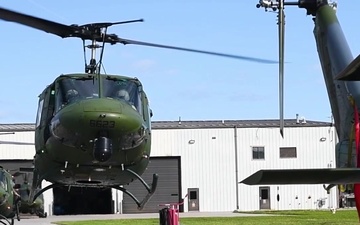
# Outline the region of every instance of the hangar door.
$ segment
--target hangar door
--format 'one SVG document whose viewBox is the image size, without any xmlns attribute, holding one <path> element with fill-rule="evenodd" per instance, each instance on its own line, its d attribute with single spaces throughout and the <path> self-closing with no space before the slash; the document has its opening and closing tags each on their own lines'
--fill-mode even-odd
<svg viewBox="0 0 360 225">
<path fill-rule="evenodd" d="M 13 174 L 18 171 L 19 171 L 19 168 L 32 168 L 33 166 L 33 160 L 0 160 L 0 166 L 1 166 L 5 169 L 10 171 L 11 174 Z M 23 183 L 25 178 L 30 184 L 32 181 L 32 173 L 26 173 L 26 175 L 24 174 L 15 177 L 15 183 Z"/>
<path fill-rule="evenodd" d="M 175 203 L 181 201 L 181 174 L 180 157 L 151 157 L 150 160 L 149 165 L 147 169 L 142 176 L 145 181 L 150 184 L 152 181 L 152 177 L 154 173 L 159 174 L 158 184 L 155 193 L 150 200 L 143 209 L 144 210 L 139 211 L 135 202 L 126 194 L 123 195 L 122 210 L 123 214 L 130 213 L 158 213 L 160 208 L 158 205 L 166 203 Z M 128 185 L 123 186 L 126 188 L 136 196 L 140 201 L 146 196 L 147 192 L 143 186 L 140 181 L 136 180 Z"/>
</svg>

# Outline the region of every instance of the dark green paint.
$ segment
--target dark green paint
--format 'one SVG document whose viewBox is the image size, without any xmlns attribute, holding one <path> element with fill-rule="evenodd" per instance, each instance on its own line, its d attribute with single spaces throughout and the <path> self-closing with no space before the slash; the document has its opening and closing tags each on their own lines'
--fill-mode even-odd
<svg viewBox="0 0 360 225">
<path fill-rule="evenodd" d="M 26 182 L 24 182 L 24 183 L 20 185 L 20 187 L 17 191 L 21 198 L 20 206 L 19 208 L 19 212 L 25 214 L 34 214 L 41 218 L 47 217 L 47 215 L 44 211 L 44 206 L 43 195 L 41 195 L 34 200 L 36 201 L 31 201 L 29 198 L 29 194 L 31 190 L 31 186 Z"/>
<path fill-rule="evenodd" d="M 81 81 L 88 78 L 90 74 L 70 74 L 60 76 L 42 92 L 39 98 L 39 103 L 43 101 L 40 120 L 35 132 L 35 142 L 36 148 L 34 178 L 33 188 L 38 187 L 40 182 L 44 179 L 53 183 L 64 185 L 82 186 L 105 187 L 117 186 L 127 184 L 137 179 L 123 168 L 128 168 L 141 175 L 148 165 L 151 145 L 151 132 L 148 100 L 140 82 L 136 79 L 123 76 L 109 75 L 101 75 L 99 80 L 107 78 L 110 83 L 114 80 L 121 85 L 122 81 L 133 81 L 137 86 L 142 106 L 137 109 L 126 102 L 107 97 L 103 93 L 93 98 L 80 100 L 74 103 L 64 106 L 60 110 L 54 107 L 62 87 L 57 82 L 71 77 Z M 113 154 L 109 160 L 105 162 L 96 161 L 93 155 L 94 140 L 100 136 L 105 136 L 112 141 Z M 126 138 L 131 134 L 144 132 L 143 141 L 131 148 L 132 142 Z M 100 92 L 104 92 L 104 87 L 100 87 Z M 104 86 L 104 80 L 99 84 Z"/>
<path fill-rule="evenodd" d="M 316 19 L 319 24 L 318 25 L 322 27 L 331 25 L 331 24 L 335 23 L 339 23 L 335 12 L 333 8 L 332 7 L 328 5 L 324 5 L 317 10 Z"/>
<path fill-rule="evenodd" d="M 338 134 L 340 142 L 349 139 L 351 130 L 352 123 L 351 121 L 353 117 L 352 115 L 353 111 L 348 100 L 349 92 L 350 90 L 351 95 L 357 98 L 359 91 L 358 84 L 353 82 L 349 83 L 337 80 L 336 78 L 350 63 L 353 59 L 351 51 L 337 18 L 336 13 L 330 6 L 324 5 L 318 9 L 316 16 L 314 32 L 320 61 L 322 66 L 325 81 L 333 116 L 335 121 L 336 130 Z"/>
<path fill-rule="evenodd" d="M 14 188 L 15 188 L 15 184 L 14 184 L 12 175 L 7 171 L 1 167 L 0 168 L 0 222 L 3 224 L 7 224 L 3 222 L 6 221 L 10 224 L 13 223 L 14 219 L 17 214 L 17 208 L 19 201 L 20 200 L 19 195 Z"/>
</svg>

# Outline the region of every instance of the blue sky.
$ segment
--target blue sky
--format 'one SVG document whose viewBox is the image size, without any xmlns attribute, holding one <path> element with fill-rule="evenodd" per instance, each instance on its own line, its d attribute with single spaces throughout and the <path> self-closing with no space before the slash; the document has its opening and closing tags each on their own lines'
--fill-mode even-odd
<svg viewBox="0 0 360 225">
<path fill-rule="evenodd" d="M 116 0 L 92 1 L 80 1 L 16 0 L 8 1 L 0 0 L 0 6 L 6 8 L 69 25 L 96 22 L 122 21 L 143 18 L 146 22 L 109 27 L 109 33 L 116 33 L 122 38 L 190 48 L 277 60 L 278 54 L 276 15 L 255 7 L 257 1 L 229 0 L 220 1 L 202 0 L 193 1 L 189 0 L 125 1 Z M 140 79 L 149 98 L 154 114 L 153 120 L 178 120 L 179 116 L 184 120 L 263 119 L 278 119 L 278 66 L 185 52 L 140 46 L 106 45 L 104 64 L 107 73 L 136 77 Z M 38 94 L 61 73 L 83 72 L 84 68 L 82 45 L 79 39 L 65 39 L 17 24 L 0 21 L 1 61 L 0 116 L 0 123 L 35 122 Z M 297 113 L 309 120 L 330 121 L 331 111 L 312 32 L 313 24 L 310 16 L 306 16 L 305 10 L 287 6 L 286 11 L 285 60 L 291 63 L 285 64 L 285 118 L 294 118 Z M 354 56 L 358 55 L 360 51 L 358 20 L 358 12 L 360 1 L 343 1 L 339 1 L 338 16 Z"/>
</svg>

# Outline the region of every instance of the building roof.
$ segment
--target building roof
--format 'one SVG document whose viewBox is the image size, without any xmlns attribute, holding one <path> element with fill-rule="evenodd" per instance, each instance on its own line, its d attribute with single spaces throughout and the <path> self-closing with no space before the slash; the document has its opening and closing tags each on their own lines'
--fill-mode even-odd
<svg viewBox="0 0 360 225">
<path fill-rule="evenodd" d="M 33 123 L 20 123 L 16 124 L 0 124 L 0 131 L 3 132 L 7 132 L 24 131 L 34 131 L 35 129 L 35 124 Z"/>
<path fill-rule="evenodd" d="M 239 128 L 271 128 L 280 126 L 279 120 L 204 120 L 202 121 L 152 121 L 152 129 L 193 129 L 216 128 L 232 128 L 236 127 Z M 312 121 L 301 121 L 299 122 L 295 119 L 288 119 L 284 121 L 285 123 L 285 127 L 326 127 L 334 125 L 328 122 Z M 0 131 L 3 132 L 28 131 L 35 131 L 35 123 L 19 123 L 17 124 L 0 124 Z"/>
<path fill-rule="evenodd" d="M 235 127 L 240 128 L 271 128 L 280 126 L 280 120 L 206 120 L 202 121 L 158 121 L 152 122 L 152 129 L 186 129 L 207 128 L 231 128 Z M 289 119 L 284 121 L 285 127 L 317 127 L 332 126 L 332 124 L 327 122 L 311 121 L 301 122 L 297 123 L 296 119 Z"/>
</svg>

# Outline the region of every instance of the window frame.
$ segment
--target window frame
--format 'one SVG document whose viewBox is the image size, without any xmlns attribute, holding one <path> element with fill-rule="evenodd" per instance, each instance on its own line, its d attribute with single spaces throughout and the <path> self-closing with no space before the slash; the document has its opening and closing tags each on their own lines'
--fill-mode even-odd
<svg viewBox="0 0 360 225">
<path fill-rule="evenodd" d="M 252 160 L 265 160 L 265 146 L 251 146 L 252 158 Z M 259 154 L 260 154 L 262 150 L 263 153 L 262 154 L 263 157 L 261 158 Z M 255 152 L 258 156 L 259 157 L 254 157 Z"/>
<path fill-rule="evenodd" d="M 279 158 L 282 159 L 296 159 L 297 157 L 297 147 L 279 147 Z M 282 150 L 288 150 L 287 152 L 283 153 L 282 154 Z M 290 151 L 293 150 L 294 150 L 294 152 Z"/>
</svg>

